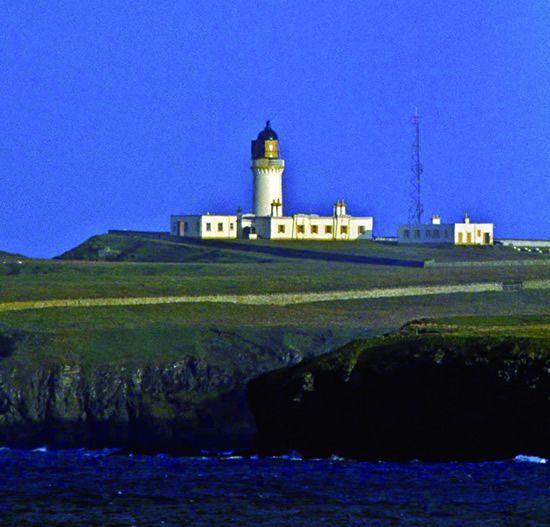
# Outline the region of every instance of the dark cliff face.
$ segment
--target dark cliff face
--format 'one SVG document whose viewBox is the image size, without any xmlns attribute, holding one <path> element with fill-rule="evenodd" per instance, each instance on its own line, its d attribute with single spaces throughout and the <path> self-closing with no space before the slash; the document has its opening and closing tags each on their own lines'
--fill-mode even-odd
<svg viewBox="0 0 550 527">
<path fill-rule="evenodd" d="M 446 337 L 430 336 L 398 336 L 379 339 L 376 344 L 366 341 L 353 343 L 336 352 L 290 368 L 266 374 L 252 381 L 249 386 L 249 401 L 259 429 L 255 446 L 262 452 L 271 453 L 296 450 L 307 456 L 327 456 L 335 454 L 354 458 L 400 460 L 416 459 L 433 460 L 498 459 L 522 453 L 550 456 L 550 420 L 549 341 L 542 339 L 512 338 Z"/>
<path fill-rule="evenodd" d="M 92 368 L 75 365 L 57 365 L 8 372 L 3 371 L 0 378 L 0 443 L 10 445 L 28 447 L 47 445 L 63 448 L 78 447 L 97 448 L 119 446 L 141 451 L 192 451 L 202 438 L 196 436 L 219 432 L 222 424 L 217 413 L 234 398 L 239 379 L 230 372 L 211 367 L 203 360 L 187 357 L 180 361 L 162 366 L 149 365 L 134 367 L 102 367 Z"/>
<path fill-rule="evenodd" d="M 165 452 L 192 454 L 204 449 L 223 449 L 248 448 L 256 427 L 246 401 L 246 384 L 249 379 L 269 370 L 296 363 L 306 357 L 334 349 L 350 338 L 350 334 L 330 332 L 311 334 L 285 331 L 262 334 L 234 334 L 207 330 L 199 356 L 184 353 L 178 361 L 150 361 L 143 363 L 81 364 L 69 361 L 29 362 L 17 361 L 18 349 L 13 336 L 0 341 L 0 351 L 5 351 L 0 359 L 0 445 L 31 448 L 43 445 L 59 448 L 85 447 L 90 448 L 121 447 L 140 452 Z"/>
</svg>

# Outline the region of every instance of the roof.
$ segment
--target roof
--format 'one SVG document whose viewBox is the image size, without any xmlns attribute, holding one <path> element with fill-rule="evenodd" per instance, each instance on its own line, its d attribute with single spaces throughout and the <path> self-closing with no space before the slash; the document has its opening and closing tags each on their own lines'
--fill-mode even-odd
<svg viewBox="0 0 550 527">
<path fill-rule="evenodd" d="M 257 138 L 258 141 L 277 140 L 278 140 L 278 136 L 276 132 L 272 129 L 270 124 L 270 120 L 267 120 L 265 127 L 258 135 Z"/>
</svg>

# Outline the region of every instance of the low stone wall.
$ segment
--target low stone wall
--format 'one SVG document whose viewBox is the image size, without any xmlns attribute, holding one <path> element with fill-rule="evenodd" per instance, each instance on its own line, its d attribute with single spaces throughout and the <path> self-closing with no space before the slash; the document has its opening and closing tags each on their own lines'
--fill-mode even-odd
<svg viewBox="0 0 550 527">
<path fill-rule="evenodd" d="M 144 231 L 122 230 L 110 229 L 108 232 L 109 235 L 126 236 L 132 237 L 134 236 L 145 237 L 155 239 L 170 239 L 171 237 L 170 233 L 166 231 Z"/>
<path fill-rule="evenodd" d="M 521 266 L 543 266 L 550 265 L 550 258 L 544 256 L 539 258 L 535 258 L 511 260 L 500 260 L 478 261 L 439 262 L 431 260 L 423 262 L 425 267 L 440 267 L 444 268 L 449 267 L 498 267 Z"/>
<path fill-rule="evenodd" d="M 500 282 L 480 282 L 467 284 L 447 285 L 417 286 L 363 290 L 332 291 L 322 292 L 270 294 L 228 295 L 200 295 L 144 297 L 62 299 L 35 301 L 21 301 L 0 303 L 0 311 L 18 311 L 34 309 L 59 308 L 121 306 L 190 303 L 225 303 L 247 305 L 276 305 L 281 306 L 306 303 L 371 299 L 464 293 L 503 292 L 503 284 Z M 521 284 L 524 289 L 545 289 L 550 288 L 550 280 L 529 280 Z"/>
<path fill-rule="evenodd" d="M 544 240 L 522 239 L 499 239 L 495 240 L 505 246 L 528 247 L 546 247 L 550 248 L 550 240 Z"/>
</svg>

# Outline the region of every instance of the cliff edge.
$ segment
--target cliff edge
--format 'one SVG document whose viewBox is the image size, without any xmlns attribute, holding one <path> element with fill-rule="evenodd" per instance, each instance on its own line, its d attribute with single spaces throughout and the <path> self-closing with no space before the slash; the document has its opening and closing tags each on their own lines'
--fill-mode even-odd
<svg viewBox="0 0 550 527">
<path fill-rule="evenodd" d="M 513 457 L 520 453 L 550 457 L 550 342 L 547 316 L 528 322 L 501 321 L 502 326 L 470 322 L 435 323 L 423 322 L 407 325 L 397 334 L 353 342 L 335 352 L 280 370 L 262 375 L 249 384 L 248 397 L 258 428 L 256 447 L 260 452 L 273 454 L 295 450 L 306 456 L 314 457 L 335 455 L 361 459 L 384 460 L 483 460 Z"/>
<path fill-rule="evenodd" d="M 299 362 L 307 357 L 334 349 L 354 337 L 351 331 L 311 333 L 280 328 L 264 329 L 218 330 L 214 328 L 194 328 L 158 334 L 156 344 L 146 340 L 147 334 L 126 335 L 110 334 L 109 350 L 119 345 L 119 357 L 105 360 L 101 354 L 94 360 L 72 348 L 79 343 L 56 333 L 55 351 L 45 352 L 48 342 L 43 335 L 16 330 L 0 330 L 0 445 L 23 448 L 33 448 L 45 445 L 54 448 L 90 448 L 121 447 L 135 452 L 152 453 L 196 454 L 203 450 L 248 449 L 255 430 L 253 417 L 248 408 L 246 398 L 246 381 L 264 372 Z M 139 356 L 140 337 L 144 348 L 154 348 L 149 355 Z M 90 336 L 90 346 L 101 344 Z M 125 349 L 133 343 L 137 350 Z"/>
</svg>

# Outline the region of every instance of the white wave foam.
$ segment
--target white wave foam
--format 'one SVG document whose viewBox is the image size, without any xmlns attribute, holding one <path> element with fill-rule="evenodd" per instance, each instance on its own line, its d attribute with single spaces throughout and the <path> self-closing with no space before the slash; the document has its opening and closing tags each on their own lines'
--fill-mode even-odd
<svg viewBox="0 0 550 527">
<path fill-rule="evenodd" d="M 48 452 L 48 450 L 47 446 L 41 446 L 43 447 L 39 447 L 32 450 L 32 452 L 38 452 L 43 453 Z"/>
<path fill-rule="evenodd" d="M 546 458 L 538 457 L 539 456 L 521 455 L 517 455 L 514 459 L 515 462 L 525 463 L 529 463 L 546 464 L 548 460 Z"/>
<path fill-rule="evenodd" d="M 278 459 L 294 461 L 303 461 L 303 459 L 301 455 L 296 451 L 292 451 L 288 454 L 287 454 L 276 456 L 270 456 L 270 459 Z"/>
</svg>

